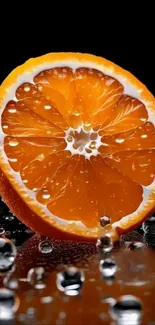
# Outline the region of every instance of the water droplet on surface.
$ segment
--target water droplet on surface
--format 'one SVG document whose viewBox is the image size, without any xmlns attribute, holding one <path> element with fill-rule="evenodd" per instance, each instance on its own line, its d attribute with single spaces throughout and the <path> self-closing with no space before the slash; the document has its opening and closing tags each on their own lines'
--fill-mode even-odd
<svg viewBox="0 0 155 325">
<path fill-rule="evenodd" d="M 51 240 L 44 240 L 40 242 L 38 248 L 40 252 L 44 254 L 48 254 L 52 252 L 53 248 L 53 244 L 49 241 Z"/>
<path fill-rule="evenodd" d="M 3 237 L 5 235 L 5 231 L 4 228 L 0 228 L 0 237 Z"/>
<path fill-rule="evenodd" d="M 46 281 L 45 283 L 46 278 L 45 275 L 45 271 L 43 267 L 37 267 L 30 269 L 27 275 L 27 280 L 34 288 L 39 289 L 44 289 L 46 286 Z"/>
<path fill-rule="evenodd" d="M 19 299 L 14 294 L 12 291 L 4 288 L 0 289 L 0 320 L 10 320 L 14 317 L 14 313 L 18 310 L 19 304 Z"/>
<path fill-rule="evenodd" d="M 45 296 L 47 297 L 41 297 L 41 303 L 47 304 L 52 302 L 53 301 L 53 297 L 49 296 Z"/>
<path fill-rule="evenodd" d="M 132 242 L 134 243 L 130 243 L 128 247 L 130 251 L 131 250 L 138 250 L 143 249 L 147 246 L 143 243 L 141 242 Z"/>
<path fill-rule="evenodd" d="M 131 295 L 126 295 L 121 297 L 120 297 L 117 302 L 113 304 L 110 308 L 110 313 L 113 318 L 117 320 L 117 324 L 120 325 L 136 325 L 140 324 L 142 312 L 142 309 L 140 300 L 135 297 Z"/>
<path fill-rule="evenodd" d="M 105 235 L 105 236 L 100 237 L 97 241 L 96 245 L 99 250 L 105 253 L 111 252 L 113 248 L 113 244 L 112 240 L 109 236 Z"/>
<path fill-rule="evenodd" d="M 100 271 L 104 277 L 112 277 L 116 274 L 117 270 L 117 266 L 116 262 L 112 259 L 111 258 L 107 258 L 105 259 L 100 261 L 100 263 L 99 267 Z"/>
<path fill-rule="evenodd" d="M 69 267 L 63 272 L 61 272 L 57 274 L 57 278 L 56 282 L 57 286 L 58 289 L 63 292 L 67 295 L 71 296 L 75 296 L 79 295 L 81 289 L 83 285 L 84 280 L 85 280 L 83 271 L 80 270 L 74 267 Z"/>
<path fill-rule="evenodd" d="M 3 283 L 5 287 L 11 290 L 15 290 L 18 289 L 19 285 L 19 281 L 18 280 L 15 276 L 15 275 L 11 273 L 12 274 L 10 274 L 4 278 Z"/>
<path fill-rule="evenodd" d="M 155 216 L 151 216 L 149 219 L 144 222 L 143 221 L 142 228 L 145 234 L 146 233 L 151 234 L 155 234 Z"/>
<path fill-rule="evenodd" d="M 16 248 L 13 243 L 9 239 L 5 238 L 0 238 L 0 272 L 6 272 L 11 269 L 15 260 L 16 254 Z"/>
<path fill-rule="evenodd" d="M 109 217 L 107 216 L 102 216 L 100 219 L 100 223 L 101 227 L 105 227 L 106 225 L 111 223 L 111 221 Z"/>
</svg>

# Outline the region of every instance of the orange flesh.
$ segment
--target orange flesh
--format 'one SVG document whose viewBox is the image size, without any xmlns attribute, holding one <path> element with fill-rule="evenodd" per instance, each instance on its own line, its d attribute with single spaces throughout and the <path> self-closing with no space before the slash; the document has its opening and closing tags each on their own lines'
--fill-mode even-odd
<svg viewBox="0 0 155 325">
<path fill-rule="evenodd" d="M 155 177 L 155 151 L 154 147 L 155 129 L 152 123 L 148 121 L 148 115 L 145 106 L 139 100 L 123 94 L 123 86 L 116 80 L 96 70 L 85 68 L 78 69 L 74 72 L 69 68 L 53 68 L 42 72 L 34 78 L 34 84 L 28 83 L 22 84 L 16 91 L 17 101 L 8 102 L 2 115 L 2 127 L 5 134 L 4 147 L 9 163 L 14 171 L 19 172 L 25 186 L 36 193 L 36 199 L 45 206 L 55 215 L 64 219 L 82 221 L 88 228 L 97 226 L 102 215 L 109 215 L 113 222 L 120 220 L 124 216 L 136 211 L 143 199 L 143 186 L 151 185 Z M 92 140 L 87 152 L 92 154 L 96 144 L 98 133 L 101 137 L 102 145 L 98 148 L 99 154 L 96 156 L 92 155 L 90 159 L 86 159 L 83 155 L 73 154 L 68 150 L 64 150 L 67 146 L 65 136 L 69 127 L 76 128 L 80 126 L 84 127 L 81 132 L 71 130 L 68 141 L 74 140 L 74 149 L 86 146 L 88 138 Z M 87 132 L 93 129 L 91 135 Z"/>
</svg>

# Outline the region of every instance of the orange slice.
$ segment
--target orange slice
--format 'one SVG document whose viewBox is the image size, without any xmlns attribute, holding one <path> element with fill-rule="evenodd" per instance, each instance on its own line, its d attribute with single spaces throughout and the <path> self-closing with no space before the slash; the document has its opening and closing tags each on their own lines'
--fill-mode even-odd
<svg viewBox="0 0 155 325">
<path fill-rule="evenodd" d="M 38 232 L 51 236 L 82 237 L 86 239 L 92 239 L 98 237 L 100 230 L 100 218 L 105 215 L 111 219 L 111 227 L 119 233 L 123 233 L 141 223 L 154 208 L 155 188 L 155 99 L 143 84 L 132 75 L 111 62 L 93 55 L 69 53 L 53 53 L 37 58 L 28 60 L 25 64 L 15 69 L 6 79 L 0 87 L 0 113 L 1 117 L 0 132 L 0 166 L 1 170 L 0 185 L 0 191 L 3 198 L 14 213 L 26 224 Z"/>
</svg>

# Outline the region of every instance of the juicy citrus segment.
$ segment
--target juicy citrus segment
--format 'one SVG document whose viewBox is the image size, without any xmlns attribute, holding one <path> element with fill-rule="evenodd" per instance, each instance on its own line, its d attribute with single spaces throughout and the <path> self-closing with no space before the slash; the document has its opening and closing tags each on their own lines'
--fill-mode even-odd
<svg viewBox="0 0 155 325">
<path fill-rule="evenodd" d="M 60 151 L 64 151 L 66 144 L 64 140 L 65 139 L 58 138 L 60 139 L 54 138 L 45 138 L 23 137 L 25 138 L 17 137 L 12 137 L 6 136 L 4 142 L 4 149 L 7 156 L 9 160 L 9 162 L 11 166 L 15 171 L 19 171 L 21 173 L 24 168 L 26 168 L 29 163 L 41 162 L 41 167 L 45 163 L 45 159 L 50 155 L 53 154 L 57 155 Z"/>
<path fill-rule="evenodd" d="M 19 105 L 23 107 L 28 108 L 36 113 L 41 117 L 51 122 L 57 126 L 62 128 L 64 130 L 68 128 L 68 126 L 66 122 L 60 112 L 53 106 L 51 104 L 47 98 L 42 95 L 42 92 L 39 91 L 39 85 L 37 88 L 37 85 L 33 85 L 32 83 L 24 83 L 18 87 L 17 92 L 16 90 L 16 95 L 19 101 L 18 100 L 18 105 Z M 52 110 L 52 115 L 51 113 Z"/>
<path fill-rule="evenodd" d="M 107 164 L 106 160 L 104 160 L 99 156 L 95 157 L 92 157 L 91 160 L 95 174 L 96 180 L 96 190 L 101 202 L 102 202 L 103 210 L 102 215 L 110 215 L 113 221 L 114 222 L 121 219 L 125 215 L 131 214 L 133 212 L 137 209 L 139 205 L 142 201 L 142 196 L 143 192 L 141 186 L 126 176 L 116 168 L 112 168 L 111 166 Z"/>
<path fill-rule="evenodd" d="M 2 128 L 4 133 L 8 135 L 19 136 L 23 137 L 24 136 L 36 136 L 34 137 L 40 136 L 44 137 L 57 136 L 64 136 L 64 132 L 61 128 L 50 122 L 28 108 L 24 103 L 20 101 L 16 102 L 14 101 L 10 101 L 6 106 L 6 108 L 3 113 L 2 116 Z"/>
<path fill-rule="evenodd" d="M 116 152 L 134 150 L 145 150 L 149 149 L 154 148 L 155 142 L 155 129 L 153 124 L 149 122 L 143 124 L 135 129 L 117 134 L 105 136 L 102 137 L 102 141 L 103 145 L 99 148 L 100 153 L 104 155 L 108 155 L 116 153 Z"/>
<path fill-rule="evenodd" d="M 79 54 L 51 54 L 30 61 L 13 72 L 0 88 L 1 106 L 1 140 L 0 165 L 11 185 L 36 216 L 30 226 L 42 233 L 42 224 L 49 225 L 49 229 L 54 226 L 62 231 L 85 237 L 97 237 L 100 230 L 99 221 L 101 216 L 106 215 L 110 217 L 113 227 L 123 231 L 139 223 L 154 208 L 155 192 L 155 128 L 154 124 L 155 110 L 155 100 L 146 88 L 135 78 L 127 72 L 103 59 Z M 22 219 L 26 222 L 26 218 L 22 215 Z"/>
<path fill-rule="evenodd" d="M 155 150 L 141 150 L 140 152 L 138 151 L 132 151 L 115 153 L 112 158 L 112 159 L 107 158 L 107 161 L 110 166 L 113 166 L 127 175 L 133 180 L 134 180 L 140 184 L 146 186 L 150 185 L 154 180 L 155 178 Z"/>
<path fill-rule="evenodd" d="M 100 135 L 111 135 L 131 130 L 136 128 L 144 123 L 148 118 L 148 114 L 145 105 L 140 101 L 136 99 L 129 96 L 123 95 L 122 95 L 115 106 L 111 107 L 112 108 L 107 110 L 109 111 L 102 111 L 99 115 L 99 117 L 96 113 L 95 120 L 95 124 L 99 123 L 99 121 L 103 121 L 103 123 L 101 127 Z"/>
</svg>

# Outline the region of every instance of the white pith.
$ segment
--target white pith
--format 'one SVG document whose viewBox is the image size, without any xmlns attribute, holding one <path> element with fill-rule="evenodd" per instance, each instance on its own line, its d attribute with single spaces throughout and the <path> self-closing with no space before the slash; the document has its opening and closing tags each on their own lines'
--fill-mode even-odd
<svg viewBox="0 0 155 325">
<path fill-rule="evenodd" d="M 113 68 L 108 68 L 103 65 L 94 64 L 94 62 L 81 62 L 77 60 L 71 61 L 67 60 L 63 61 L 58 61 L 52 64 L 46 63 L 36 66 L 30 71 L 25 71 L 24 74 L 19 77 L 15 84 L 11 85 L 6 91 L 6 95 L 1 108 L 1 116 L 6 104 L 10 100 L 17 100 L 15 94 L 16 90 L 22 83 L 27 82 L 34 83 L 33 78 L 42 71 L 50 69 L 56 67 L 69 67 L 74 70 L 81 67 L 96 69 L 101 72 L 107 75 L 117 79 L 124 87 L 124 94 L 134 97 L 140 100 L 146 107 L 148 111 L 149 117 L 148 121 L 149 121 L 155 124 L 155 114 L 151 110 L 151 103 L 147 102 L 141 95 L 142 90 L 137 88 L 130 83 L 125 77 L 121 75 L 117 75 L 113 72 Z M 8 159 L 4 151 L 4 141 L 5 135 L 2 129 L 2 126 L 0 122 L 0 145 L 1 151 L 0 155 L 2 160 L 8 165 L 9 173 L 10 180 L 14 180 L 14 184 L 22 188 L 22 194 L 29 204 L 35 213 L 36 198 L 36 194 L 34 191 L 30 190 L 24 185 L 19 172 L 15 172 L 8 163 Z M 98 227 L 94 228 L 88 228 L 80 221 L 70 220 L 65 220 L 58 217 L 54 215 L 41 203 L 37 202 L 37 204 L 40 208 L 46 220 L 50 216 L 54 220 L 56 224 L 62 224 L 65 231 L 65 225 L 67 229 L 68 224 L 72 225 L 76 225 L 77 228 L 82 228 L 82 231 L 86 233 L 86 237 L 88 232 L 95 236 L 98 231 Z M 128 222 L 128 218 L 134 219 L 134 221 L 140 212 L 145 210 L 150 203 L 150 195 L 155 189 L 155 180 L 153 183 L 147 187 L 142 186 L 143 190 L 143 200 L 137 210 L 133 213 L 124 217 L 119 221 L 114 223 L 113 226 L 114 228 L 121 225 L 123 227 Z M 98 136 L 96 148 L 92 154 L 89 154 L 85 151 L 86 147 L 81 151 L 73 149 L 73 143 L 68 142 L 67 138 L 69 134 L 72 129 L 71 128 L 66 131 L 66 141 L 67 145 L 66 149 L 71 151 L 72 154 L 84 154 L 87 159 L 89 159 L 91 155 L 96 155 L 98 154 L 98 149 L 101 144 L 101 137 Z M 89 132 L 93 132 L 92 128 Z"/>
</svg>

